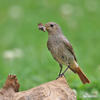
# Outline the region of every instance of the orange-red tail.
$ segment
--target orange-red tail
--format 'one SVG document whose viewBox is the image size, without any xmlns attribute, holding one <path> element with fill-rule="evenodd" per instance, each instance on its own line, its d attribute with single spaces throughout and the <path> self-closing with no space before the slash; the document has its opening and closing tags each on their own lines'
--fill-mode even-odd
<svg viewBox="0 0 100 100">
<path fill-rule="evenodd" d="M 90 83 L 89 79 L 87 78 L 85 74 L 84 74 L 80 68 L 81 67 L 77 67 L 77 72 L 76 72 L 80 78 L 83 84 Z"/>
</svg>

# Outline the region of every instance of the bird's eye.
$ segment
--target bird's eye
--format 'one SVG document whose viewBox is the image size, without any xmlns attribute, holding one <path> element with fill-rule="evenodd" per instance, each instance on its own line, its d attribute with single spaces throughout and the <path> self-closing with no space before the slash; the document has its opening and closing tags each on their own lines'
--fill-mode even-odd
<svg viewBox="0 0 100 100">
<path fill-rule="evenodd" d="M 50 27 L 53 27 L 55 25 L 51 24 Z"/>
</svg>

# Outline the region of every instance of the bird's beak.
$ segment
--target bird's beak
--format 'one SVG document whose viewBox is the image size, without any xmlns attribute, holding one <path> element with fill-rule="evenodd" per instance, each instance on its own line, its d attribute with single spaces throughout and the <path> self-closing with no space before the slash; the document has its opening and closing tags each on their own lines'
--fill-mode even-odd
<svg viewBox="0 0 100 100">
<path fill-rule="evenodd" d="M 49 26 L 48 28 L 48 24 L 45 24 L 46 31 L 47 29 L 48 31 Z"/>
</svg>

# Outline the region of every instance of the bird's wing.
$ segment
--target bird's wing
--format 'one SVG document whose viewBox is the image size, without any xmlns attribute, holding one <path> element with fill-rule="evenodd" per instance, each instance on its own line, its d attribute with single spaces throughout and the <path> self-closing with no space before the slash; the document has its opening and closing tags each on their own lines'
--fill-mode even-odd
<svg viewBox="0 0 100 100">
<path fill-rule="evenodd" d="M 66 48 L 71 52 L 74 57 L 74 58 L 77 63 L 77 60 L 73 49 L 72 46 L 66 38 L 63 38 L 63 41 Z"/>
</svg>

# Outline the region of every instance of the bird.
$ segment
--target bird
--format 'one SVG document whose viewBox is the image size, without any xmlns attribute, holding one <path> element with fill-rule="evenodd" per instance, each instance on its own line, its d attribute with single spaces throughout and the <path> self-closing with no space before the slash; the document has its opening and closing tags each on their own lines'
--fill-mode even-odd
<svg viewBox="0 0 100 100">
<path fill-rule="evenodd" d="M 89 80 L 83 72 L 78 64 L 73 48 L 71 44 L 68 40 L 63 34 L 60 26 L 54 22 L 49 22 L 45 24 L 45 29 L 48 33 L 48 38 L 47 45 L 48 49 L 51 53 L 53 57 L 58 63 L 60 67 L 60 71 L 58 77 L 58 78 L 64 75 L 67 70 L 70 69 L 70 70 L 78 75 L 83 84 L 90 83 L 90 81 Z M 67 66 L 65 70 L 63 71 L 65 72 L 62 72 L 63 66 L 63 65 Z"/>
</svg>

